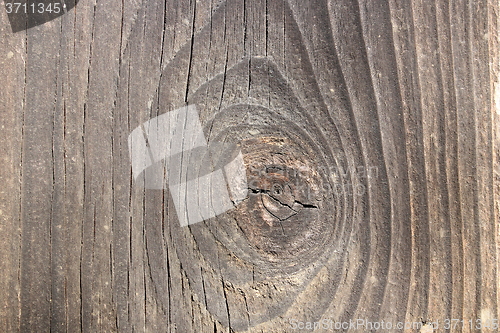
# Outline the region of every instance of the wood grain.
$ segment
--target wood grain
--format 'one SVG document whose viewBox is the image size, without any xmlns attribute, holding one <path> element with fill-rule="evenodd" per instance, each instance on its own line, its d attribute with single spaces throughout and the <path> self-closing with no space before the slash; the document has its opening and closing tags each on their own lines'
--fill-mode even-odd
<svg viewBox="0 0 500 333">
<path fill-rule="evenodd" d="M 0 134 L 0 229 L 4 237 L 0 244 L 0 332 L 294 332 L 289 321 L 354 320 L 430 323 L 450 318 L 487 321 L 499 317 L 499 140 L 499 111 L 498 2 L 485 0 L 387 0 L 313 0 L 109 1 L 81 0 L 71 12 L 43 25 L 12 34 L 6 12 L 0 13 L 0 72 L 4 78 L 0 96 L 1 129 Z M 243 154 L 250 195 L 242 202 L 222 215 L 181 228 L 170 192 L 148 189 L 133 179 L 127 142 L 130 132 L 152 118 L 187 105 L 196 105 L 207 141 L 236 144 Z M 469 327 L 437 331 L 473 332 Z"/>
</svg>

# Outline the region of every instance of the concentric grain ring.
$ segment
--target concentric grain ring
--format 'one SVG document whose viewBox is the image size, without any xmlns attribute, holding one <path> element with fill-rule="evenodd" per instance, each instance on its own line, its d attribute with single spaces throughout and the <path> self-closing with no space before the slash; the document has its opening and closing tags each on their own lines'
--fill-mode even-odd
<svg viewBox="0 0 500 333">
<path fill-rule="evenodd" d="M 383 263 L 378 267 L 386 267 L 389 253 L 386 244 L 390 243 L 389 224 L 383 222 L 387 215 L 387 209 L 370 208 L 370 200 L 381 200 L 386 194 L 385 175 L 380 152 L 370 149 L 371 143 L 360 137 L 352 110 L 346 101 L 350 99 L 339 75 L 328 97 L 319 86 L 300 32 L 285 2 L 268 7 L 268 29 L 283 35 L 269 36 L 269 45 L 264 52 L 247 53 L 224 49 L 222 41 L 210 39 L 210 27 L 202 28 L 194 37 L 193 44 L 187 44 L 163 70 L 157 92 L 150 111 L 153 116 L 187 105 L 196 105 L 208 144 L 215 143 L 235 144 L 242 150 L 248 184 L 248 197 L 231 209 L 215 217 L 184 228 L 179 226 L 171 203 L 166 204 L 167 230 L 188 284 L 197 302 L 219 323 L 235 330 L 264 327 L 271 322 L 274 327 L 288 327 L 286 321 L 279 317 L 291 312 L 297 319 L 318 320 L 326 311 L 339 319 L 350 318 L 360 305 L 375 313 L 385 288 L 387 271 L 370 269 L 370 260 Z M 212 26 L 220 25 L 233 4 L 227 3 L 217 9 L 212 18 Z M 190 72 L 184 96 L 174 84 L 185 72 Z M 274 38 L 285 41 L 287 53 L 274 42 Z M 368 173 L 372 168 L 382 177 L 373 180 Z M 375 231 L 369 221 L 372 213 L 376 217 Z M 380 138 L 373 134 L 374 147 Z"/>
</svg>

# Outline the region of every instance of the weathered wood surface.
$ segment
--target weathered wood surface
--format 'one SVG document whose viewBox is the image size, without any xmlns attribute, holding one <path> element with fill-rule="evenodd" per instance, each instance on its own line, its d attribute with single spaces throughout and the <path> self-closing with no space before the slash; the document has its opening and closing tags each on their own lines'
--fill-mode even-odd
<svg viewBox="0 0 500 333">
<path fill-rule="evenodd" d="M 0 14 L 0 116 L 0 232 L 0 332 L 291 332 L 290 319 L 302 321 L 365 319 L 391 321 L 431 322 L 448 318 L 488 320 L 499 317 L 498 301 L 499 131 L 495 110 L 498 70 L 498 2 L 491 0 L 333 0 L 125 1 L 81 0 L 71 12 L 43 25 L 12 34 L 5 11 Z M 188 104 L 197 104 L 207 139 L 240 144 L 252 194 L 234 209 L 207 221 L 181 229 L 168 191 L 143 189 L 133 181 L 126 138 L 132 130 L 151 118 Z M 268 193 L 265 182 L 284 185 L 302 205 L 293 216 L 279 214 L 288 193 Z"/>
</svg>

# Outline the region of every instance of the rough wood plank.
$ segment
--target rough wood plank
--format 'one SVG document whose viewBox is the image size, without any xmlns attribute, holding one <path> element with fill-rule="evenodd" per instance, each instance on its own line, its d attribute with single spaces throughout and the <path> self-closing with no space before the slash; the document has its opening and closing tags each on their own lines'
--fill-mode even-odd
<svg viewBox="0 0 500 333">
<path fill-rule="evenodd" d="M 499 192 L 498 97 L 498 2 L 483 0 L 405 0 L 401 1 L 329 0 L 125 1 L 81 1 L 71 12 L 45 24 L 12 35 L 5 11 L 0 14 L 0 71 L 5 82 L 0 93 L 1 132 L 0 137 L 0 228 L 5 238 L 0 244 L 0 331 L 211 332 L 291 332 L 290 318 L 303 321 L 366 319 L 376 321 L 429 323 L 448 318 L 490 320 L 499 316 Z M 249 196 L 236 207 L 216 217 L 182 228 L 169 190 L 151 190 L 132 178 L 127 138 L 131 131 L 150 119 L 186 105 L 196 105 L 207 142 L 236 143 L 244 156 Z"/>
</svg>

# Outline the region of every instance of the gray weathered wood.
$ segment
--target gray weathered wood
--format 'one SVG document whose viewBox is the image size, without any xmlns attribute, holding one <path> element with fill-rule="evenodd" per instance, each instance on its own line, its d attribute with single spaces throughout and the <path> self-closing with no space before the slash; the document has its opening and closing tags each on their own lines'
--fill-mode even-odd
<svg viewBox="0 0 500 333">
<path fill-rule="evenodd" d="M 366 319 L 373 321 L 430 323 L 450 318 L 487 321 L 499 317 L 499 165 L 498 79 L 499 75 L 498 2 L 491 0 L 308 0 L 111 1 L 81 0 L 76 7 L 56 20 L 13 34 L 5 11 L 0 10 L 0 72 L 4 81 L 0 90 L 0 232 L 0 332 L 291 332 L 290 319 L 304 321 Z M 127 142 L 129 132 L 150 119 L 186 105 L 197 105 L 206 140 L 239 144 L 247 170 L 249 195 L 238 207 L 203 222 L 181 228 L 169 191 L 146 189 L 133 179 Z M 272 185 L 278 183 L 283 192 L 272 192 Z M 466 327 L 451 332 L 473 331 Z"/>
</svg>

